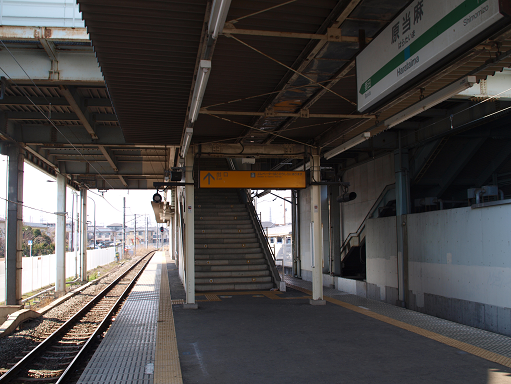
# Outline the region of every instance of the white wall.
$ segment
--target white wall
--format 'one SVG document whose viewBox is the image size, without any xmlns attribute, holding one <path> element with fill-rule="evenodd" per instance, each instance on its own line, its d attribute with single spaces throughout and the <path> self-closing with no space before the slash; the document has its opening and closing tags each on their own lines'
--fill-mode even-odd
<svg viewBox="0 0 511 384">
<path fill-rule="evenodd" d="M 6 25 L 46 27 L 84 27 L 84 23 L 75 0 L 56 0 L 48 1 L 40 0 L 36 1 L 32 0 L 2 0 L 0 10 L 0 24 Z"/>
<path fill-rule="evenodd" d="M 511 296 L 509 292 L 511 285 L 511 204 L 478 209 L 464 208 L 408 215 L 409 275 L 410 280 L 409 289 L 418 296 L 416 304 L 420 307 L 421 297 L 426 293 L 503 307 L 511 308 Z"/>
<path fill-rule="evenodd" d="M 408 279 L 407 303 L 409 308 L 450 320 L 506 335 L 511 336 L 511 231 L 511 204 L 475 209 L 463 208 L 407 215 Z M 367 288 L 366 297 L 393 303 L 397 300 L 396 217 L 369 220 L 366 227 L 367 261 Z M 350 292 L 355 288 L 347 286 Z M 343 289 L 339 283 L 339 289 Z"/>
<path fill-rule="evenodd" d="M 394 155 L 390 154 L 346 171 L 343 177 L 343 181 L 350 182 L 349 191 L 357 192 L 357 198 L 351 202 L 343 203 L 341 209 L 343 209 L 344 224 L 344 237 L 343 241 L 348 237 L 349 233 L 356 232 L 368 212 L 387 185 L 395 183 L 394 162 Z"/>
<path fill-rule="evenodd" d="M 366 281 L 370 284 L 374 284 L 380 288 L 380 295 L 379 300 L 386 301 L 386 293 L 387 287 L 398 288 L 397 269 L 397 252 L 396 229 L 396 216 L 384 218 L 374 219 L 368 220 L 366 224 Z"/>
<path fill-rule="evenodd" d="M 56 271 L 55 262 L 55 254 L 50 255 L 27 257 L 22 257 L 22 293 L 24 294 L 48 285 L 55 283 L 55 275 Z M 115 260 L 115 250 L 113 247 L 104 249 L 92 250 L 87 250 L 87 270 L 91 270 L 101 265 L 109 264 Z M 74 252 L 66 252 L 66 278 L 72 277 L 77 274 Z"/>
</svg>

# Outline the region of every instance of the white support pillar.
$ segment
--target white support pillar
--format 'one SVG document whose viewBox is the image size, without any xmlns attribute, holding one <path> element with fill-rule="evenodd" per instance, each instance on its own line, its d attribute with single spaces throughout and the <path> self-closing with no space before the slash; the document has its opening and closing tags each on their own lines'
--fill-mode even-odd
<svg viewBox="0 0 511 384">
<path fill-rule="evenodd" d="M 79 223 L 81 231 L 80 244 L 81 275 L 81 281 L 87 281 L 87 190 L 83 188 L 80 191 L 80 223 Z"/>
<path fill-rule="evenodd" d="M 5 305 L 16 305 L 21 303 L 22 297 L 22 229 L 23 209 L 22 211 L 23 188 L 24 159 L 19 147 L 13 143 L 8 148 L 8 175 L 7 208 L 6 239 L 5 288 Z"/>
<path fill-rule="evenodd" d="M 66 218 L 65 214 L 66 208 L 66 176 L 57 173 L 57 219 L 55 235 L 56 272 L 55 291 L 55 296 L 59 297 L 65 294 L 66 288 L 65 284 L 66 280 L 65 272 L 66 270 L 65 264 L 66 258 Z"/>
<path fill-rule="evenodd" d="M 313 290 L 310 302 L 313 305 L 325 305 L 326 303 L 323 299 L 323 243 L 321 213 L 321 185 L 311 185 L 311 196 L 311 248 L 312 252 L 311 256 L 312 264 L 312 286 Z M 316 182 L 320 182 L 320 158 L 319 153 L 312 156 L 311 161 L 311 173 L 312 183 Z"/>
<path fill-rule="evenodd" d="M 194 185 L 185 185 L 185 277 L 186 303 L 183 308 L 194 309 L 199 308 L 195 301 L 195 275 L 194 234 Z M 186 183 L 193 183 L 193 168 L 194 156 L 192 151 L 188 151 L 185 162 L 186 169 L 185 178 Z"/>
</svg>

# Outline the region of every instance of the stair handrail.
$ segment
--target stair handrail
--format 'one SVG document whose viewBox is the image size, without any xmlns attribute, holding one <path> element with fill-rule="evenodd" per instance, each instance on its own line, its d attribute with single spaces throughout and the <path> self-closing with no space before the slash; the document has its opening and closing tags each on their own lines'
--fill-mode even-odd
<svg viewBox="0 0 511 384">
<path fill-rule="evenodd" d="M 347 245 L 353 237 L 359 236 L 365 227 L 367 221 L 369 217 L 373 215 L 375 210 L 381 202 L 389 190 L 396 187 L 394 182 L 385 186 L 383 190 L 373 205 L 370 209 L 362 222 L 358 228 L 356 232 L 350 232 L 343 242 L 340 248 L 340 254 L 342 255 L 343 250 L 345 249 Z"/>
<path fill-rule="evenodd" d="M 257 234 L 259 240 L 268 263 L 274 282 L 278 287 L 281 279 L 276 266 L 276 258 L 269 245 L 267 236 L 265 235 L 263 226 L 256 211 L 249 193 L 246 189 L 241 190 L 245 195 L 243 200 L 246 200 L 246 204 Z"/>
</svg>

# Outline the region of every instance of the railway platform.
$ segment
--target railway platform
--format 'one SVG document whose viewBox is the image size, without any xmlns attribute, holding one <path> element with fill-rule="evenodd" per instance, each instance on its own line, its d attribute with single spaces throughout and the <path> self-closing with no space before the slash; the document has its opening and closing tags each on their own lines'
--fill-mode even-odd
<svg viewBox="0 0 511 384">
<path fill-rule="evenodd" d="M 183 309 L 184 293 L 175 264 L 161 253 L 157 253 L 149 265 L 81 377 L 79 383 L 329 383 L 477 383 L 498 384 L 511 383 L 511 338 L 331 289 L 325 288 L 326 306 L 309 305 L 311 283 L 286 276 L 287 291 L 213 292 L 197 294 L 198 310 Z"/>
</svg>

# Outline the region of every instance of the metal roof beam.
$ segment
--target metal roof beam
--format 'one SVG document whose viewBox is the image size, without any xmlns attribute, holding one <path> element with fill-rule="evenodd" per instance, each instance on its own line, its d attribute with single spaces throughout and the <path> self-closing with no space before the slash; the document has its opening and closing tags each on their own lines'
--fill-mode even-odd
<svg viewBox="0 0 511 384">
<path fill-rule="evenodd" d="M 44 116 L 39 112 L 27 112 L 7 111 L 6 116 L 8 120 L 46 120 L 45 116 Z M 80 116 L 78 113 L 51 113 L 51 120 L 56 121 L 62 120 L 65 121 L 79 121 L 83 124 L 82 118 L 84 118 L 84 115 Z M 94 122 L 117 122 L 117 118 L 115 114 L 104 114 L 95 113 L 90 115 Z M 87 130 L 92 136 L 92 134 L 87 128 Z"/>
<path fill-rule="evenodd" d="M 237 29 L 231 26 L 223 29 L 223 35 L 234 35 L 238 34 L 242 35 L 259 36 L 286 38 L 293 38 L 331 41 L 336 42 L 340 42 L 359 43 L 359 36 L 342 36 L 340 28 L 329 28 L 327 34 L 312 34 L 291 32 L 273 31 L 259 30 Z M 366 42 L 370 41 L 372 39 L 366 39 Z"/>
<path fill-rule="evenodd" d="M 63 95 L 69 103 L 72 109 L 76 114 L 78 118 L 86 130 L 91 135 L 92 139 L 98 139 L 94 129 L 94 122 L 84 106 L 84 104 L 74 87 L 67 87 L 62 84 L 59 88 Z"/>
<path fill-rule="evenodd" d="M 0 25 L 0 40 L 23 40 L 36 41 L 40 39 L 70 42 L 89 42 L 90 40 L 86 28 L 54 27 L 42 27 L 20 26 L 16 26 Z"/>
<path fill-rule="evenodd" d="M 308 110 L 303 110 L 299 113 L 284 113 L 272 111 L 260 112 L 252 112 L 230 111 L 217 111 L 205 109 L 204 108 L 200 110 L 200 114 L 219 115 L 246 116 L 254 116 L 277 117 L 284 117 L 307 118 L 317 118 L 340 119 L 371 119 L 377 117 L 374 115 L 370 115 L 334 114 L 310 114 Z"/>
</svg>

